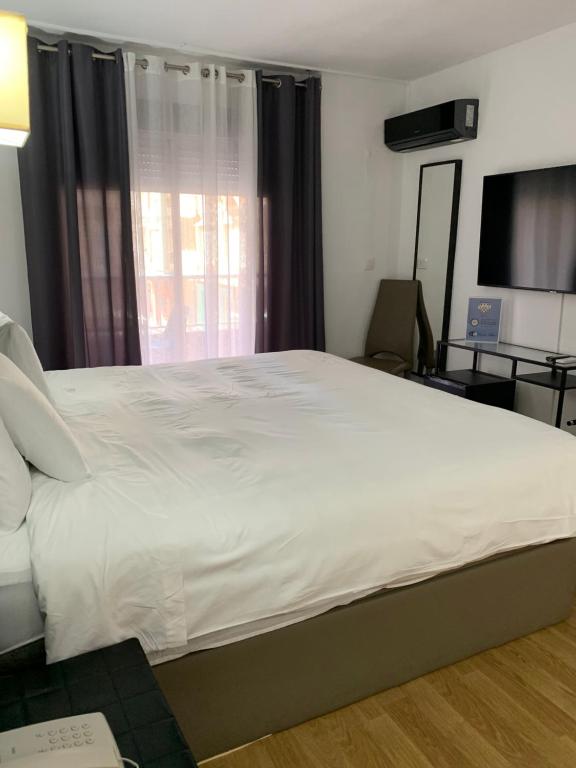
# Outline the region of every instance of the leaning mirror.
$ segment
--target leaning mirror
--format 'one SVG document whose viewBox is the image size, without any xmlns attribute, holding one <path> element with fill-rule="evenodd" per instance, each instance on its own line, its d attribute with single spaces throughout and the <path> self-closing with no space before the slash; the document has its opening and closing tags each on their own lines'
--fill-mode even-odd
<svg viewBox="0 0 576 768">
<path fill-rule="evenodd" d="M 457 230 L 462 164 L 462 160 L 455 160 L 421 165 L 420 171 L 413 279 L 421 280 L 425 304 L 435 343 L 439 340 L 448 338 L 450 320 L 453 274 Z M 444 368 L 445 360 L 437 360 L 437 366 Z M 445 347 L 441 354 L 445 356 Z"/>
</svg>

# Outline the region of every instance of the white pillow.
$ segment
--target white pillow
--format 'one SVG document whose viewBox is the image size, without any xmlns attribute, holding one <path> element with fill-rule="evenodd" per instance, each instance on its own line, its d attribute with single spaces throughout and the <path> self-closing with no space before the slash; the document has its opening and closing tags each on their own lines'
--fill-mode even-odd
<svg viewBox="0 0 576 768">
<path fill-rule="evenodd" d="M 15 447 L 2 421 L 0 419 L 0 536 L 16 531 L 24 521 L 29 505 L 31 494 L 31 479 L 29 470 L 24 460 Z"/>
<path fill-rule="evenodd" d="M 30 337 L 23 328 L 6 315 L 0 312 L 0 353 L 8 357 L 38 388 L 45 396 L 51 399 L 49 393 L 42 366 Z"/>
<path fill-rule="evenodd" d="M 34 466 L 46 474 L 63 481 L 72 481 L 86 478 L 89 473 L 79 447 L 70 430 L 48 399 L 42 394 L 11 360 L 0 353 L 0 416 L 16 448 Z"/>
</svg>

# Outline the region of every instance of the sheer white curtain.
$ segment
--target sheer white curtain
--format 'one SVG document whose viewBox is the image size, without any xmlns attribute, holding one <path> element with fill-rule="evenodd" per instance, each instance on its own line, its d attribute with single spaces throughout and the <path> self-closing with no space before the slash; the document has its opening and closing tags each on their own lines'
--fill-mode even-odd
<svg viewBox="0 0 576 768">
<path fill-rule="evenodd" d="M 140 66 L 131 52 L 125 55 L 127 110 L 130 151 L 134 238 L 142 355 L 144 363 L 173 362 L 254 353 L 255 324 L 255 270 L 257 254 L 257 138 L 255 73 L 246 69 L 242 83 L 226 76 L 226 67 L 188 62 L 186 72 L 165 69 L 163 58 L 149 56 L 147 69 Z"/>
</svg>

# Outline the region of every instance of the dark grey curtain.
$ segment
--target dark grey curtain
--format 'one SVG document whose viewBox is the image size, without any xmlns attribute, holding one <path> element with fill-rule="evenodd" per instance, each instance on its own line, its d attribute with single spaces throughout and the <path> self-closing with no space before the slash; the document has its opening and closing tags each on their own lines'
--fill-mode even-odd
<svg viewBox="0 0 576 768">
<path fill-rule="evenodd" d="M 263 352 L 302 348 L 321 350 L 325 349 L 322 247 L 320 134 L 320 106 L 321 88 L 319 78 L 312 77 L 305 80 L 306 87 L 297 86 L 292 76 L 273 76 L 281 82 L 280 87 L 263 81 L 262 72 L 257 72 L 258 104 L 260 239 L 257 296 L 256 352 Z"/>
<path fill-rule="evenodd" d="M 131 228 L 129 170 L 123 63 L 120 49 L 114 53 L 115 61 L 93 59 L 92 47 L 60 41 L 57 52 L 40 52 L 37 39 L 30 38 L 28 51 L 30 88 L 31 134 L 25 147 L 18 152 L 34 338 L 41 362 L 48 369 L 141 363 Z"/>
</svg>

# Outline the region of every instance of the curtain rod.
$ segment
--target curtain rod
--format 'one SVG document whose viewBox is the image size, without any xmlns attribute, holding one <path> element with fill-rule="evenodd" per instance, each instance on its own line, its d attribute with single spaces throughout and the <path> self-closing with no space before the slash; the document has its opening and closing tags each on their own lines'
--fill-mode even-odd
<svg viewBox="0 0 576 768">
<path fill-rule="evenodd" d="M 190 65 L 181 65 L 164 62 L 164 67 L 165 71 L 173 70 L 180 71 L 186 75 L 190 73 Z M 100 53 L 95 51 L 91 54 L 93 59 L 100 60 L 115 61 L 115 55 Z M 270 83 L 279 89 L 283 82 L 278 78 L 261 77 L 263 82 Z M 59 47 L 43 44 L 37 46 L 38 51 L 45 52 L 57 52 Z M 243 82 L 246 76 L 242 73 L 226 72 L 226 76 L 239 82 Z M 148 59 L 144 58 L 137 58 L 136 64 L 146 70 L 149 65 Z M 201 71 L 202 76 L 208 78 L 210 70 L 205 66 Z M 306 82 L 294 82 L 297 87 L 307 87 Z M 216 77 L 218 77 L 218 72 L 216 69 Z"/>
</svg>

